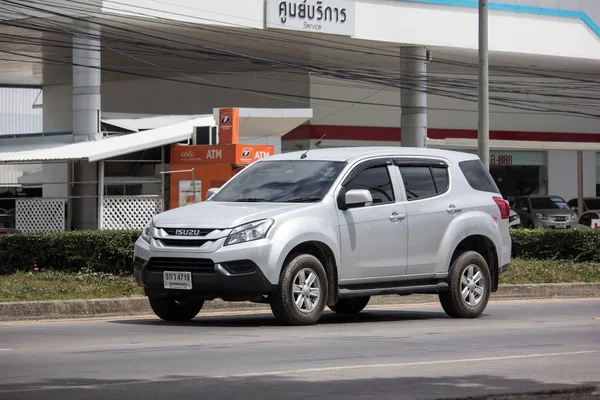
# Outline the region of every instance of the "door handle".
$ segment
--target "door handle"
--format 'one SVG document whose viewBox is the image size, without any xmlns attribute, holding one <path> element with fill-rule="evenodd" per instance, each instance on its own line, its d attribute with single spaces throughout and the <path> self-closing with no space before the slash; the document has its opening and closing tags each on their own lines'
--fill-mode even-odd
<svg viewBox="0 0 600 400">
<path fill-rule="evenodd" d="M 452 204 L 448 207 L 447 211 L 448 213 L 453 214 L 457 213 L 458 212 L 462 211 L 462 208 L 457 207 L 453 204 Z"/>
<path fill-rule="evenodd" d="M 399 214 L 396 212 L 395 212 L 389 217 L 390 221 L 395 222 L 403 219 L 407 217 L 406 216 L 405 214 Z"/>
</svg>

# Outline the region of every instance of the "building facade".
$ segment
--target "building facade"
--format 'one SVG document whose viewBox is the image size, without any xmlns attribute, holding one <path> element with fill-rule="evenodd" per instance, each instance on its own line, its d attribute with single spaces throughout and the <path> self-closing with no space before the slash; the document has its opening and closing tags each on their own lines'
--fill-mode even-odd
<svg viewBox="0 0 600 400">
<path fill-rule="evenodd" d="M 0 83 L 43 86 L 43 139 L 0 139 L 0 160 L 13 165 L 20 162 L 10 155 L 39 144 L 40 151 L 54 143 L 97 141 L 114 134 L 115 127 L 106 125 L 107 120 L 157 116 L 195 116 L 212 114 L 215 108 L 234 107 L 312 110 L 312 118 L 290 132 L 257 133 L 242 139 L 245 143 L 272 144 L 282 151 L 334 146 L 399 145 L 436 147 L 477 152 L 477 0 L 336 0 L 318 1 L 224 0 L 199 3 L 185 0 L 166 3 L 135 0 L 125 3 L 96 0 L 77 2 L 77 8 L 62 0 L 54 0 L 51 5 L 16 2 L 5 18 L 14 22 L 4 32 L 23 37 L 23 48 L 1 44 L 0 50 L 10 55 L 10 61 L 0 61 Z M 558 195 L 568 200 L 577 196 L 577 150 L 583 150 L 583 195 L 597 196 L 600 183 L 600 68 L 600 3 L 593 0 L 490 1 L 489 10 L 491 171 L 506 198 L 533 193 Z M 41 156 L 43 171 L 21 182 L 42 185 L 44 198 L 93 198 L 98 196 L 98 165 L 68 159 L 51 161 Z M 158 145 L 154 151 L 134 155 L 145 162 L 112 164 L 103 192 L 144 195 L 156 192 L 161 170 L 157 165 Z M 33 29 L 27 22 L 34 17 L 49 27 L 43 32 Z M 93 212 L 89 210 L 87 218 L 93 227 Z"/>
</svg>

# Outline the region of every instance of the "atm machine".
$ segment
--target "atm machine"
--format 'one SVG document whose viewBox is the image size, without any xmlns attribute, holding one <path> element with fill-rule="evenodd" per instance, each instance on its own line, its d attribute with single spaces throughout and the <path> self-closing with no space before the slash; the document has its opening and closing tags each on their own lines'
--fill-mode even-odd
<svg viewBox="0 0 600 400">
<path fill-rule="evenodd" d="M 175 208 L 206 200 L 207 191 L 211 188 L 216 188 L 221 186 L 243 168 L 258 160 L 274 154 L 274 146 L 264 145 L 246 145 L 239 144 L 239 113 L 237 108 L 219 109 L 219 118 L 218 131 L 215 135 L 210 129 L 197 138 L 194 145 L 172 145 L 170 152 L 170 209 Z"/>
</svg>

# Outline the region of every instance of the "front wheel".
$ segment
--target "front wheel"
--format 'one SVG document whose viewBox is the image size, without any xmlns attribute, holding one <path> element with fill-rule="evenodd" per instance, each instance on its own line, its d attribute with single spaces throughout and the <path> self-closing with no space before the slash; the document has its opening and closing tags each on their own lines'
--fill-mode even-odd
<svg viewBox="0 0 600 400">
<path fill-rule="evenodd" d="M 486 261 L 479 253 L 472 251 L 466 251 L 457 257 L 450 267 L 448 278 L 449 290 L 439 294 L 441 304 L 445 312 L 450 316 L 454 318 L 475 318 L 481 315 L 486 307 L 489 300 L 491 285 L 491 278 L 488 265 Z"/>
<path fill-rule="evenodd" d="M 328 284 L 325 269 L 317 258 L 308 254 L 303 254 L 295 257 L 284 266 L 278 287 L 270 300 L 270 304 L 273 314 L 279 321 L 291 325 L 311 325 L 317 323 L 321 317 L 325 306 L 328 293 Z"/>
<path fill-rule="evenodd" d="M 160 318 L 166 321 L 172 321 L 179 322 L 188 321 L 194 318 L 199 312 L 204 304 L 204 300 L 180 300 L 169 297 L 149 297 L 149 303 L 154 313 Z"/>
</svg>

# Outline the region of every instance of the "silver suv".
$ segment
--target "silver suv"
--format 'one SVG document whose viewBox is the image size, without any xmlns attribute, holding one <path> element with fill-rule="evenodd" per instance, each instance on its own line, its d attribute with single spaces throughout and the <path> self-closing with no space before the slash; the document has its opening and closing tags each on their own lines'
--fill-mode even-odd
<svg viewBox="0 0 600 400">
<path fill-rule="evenodd" d="M 326 306 L 337 313 L 359 313 L 368 303 L 372 295 L 425 293 L 438 295 L 444 310 L 450 317 L 477 318 L 485 309 L 491 292 L 497 291 L 499 274 L 508 268 L 511 255 L 511 239 L 509 235 L 509 203 L 502 198 L 492 178 L 477 156 L 464 153 L 422 148 L 389 147 L 321 149 L 272 156 L 248 166 L 219 189 L 212 189 L 208 201 L 175 209 L 156 215 L 143 231 L 135 246 L 134 267 L 136 281 L 142 286 L 156 315 L 170 322 L 194 319 L 206 300 L 249 301 L 269 304 L 276 318 L 287 324 L 304 325 L 318 323 Z"/>
</svg>

